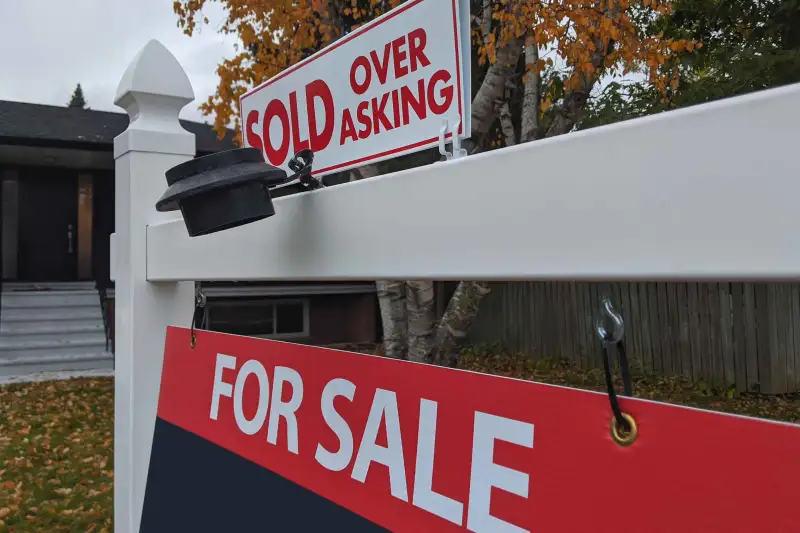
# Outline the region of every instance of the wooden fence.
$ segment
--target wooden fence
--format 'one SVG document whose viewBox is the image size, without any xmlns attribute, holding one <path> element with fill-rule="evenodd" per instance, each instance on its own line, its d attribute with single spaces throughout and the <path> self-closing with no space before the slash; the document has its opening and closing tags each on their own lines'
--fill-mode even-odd
<svg viewBox="0 0 800 533">
<path fill-rule="evenodd" d="M 625 323 L 625 339 L 629 357 L 647 372 L 662 375 L 681 375 L 696 381 L 704 381 L 718 387 L 734 387 L 739 391 L 759 392 L 771 394 L 800 392 L 800 284 L 716 283 L 637 283 L 512 282 L 494 284 L 494 289 L 482 306 L 469 338 L 470 342 L 497 342 L 535 357 L 548 356 L 564 357 L 586 367 L 601 366 L 601 347 L 593 325 L 600 316 L 600 303 L 603 296 L 610 296 L 614 305 L 622 313 Z"/>
</svg>

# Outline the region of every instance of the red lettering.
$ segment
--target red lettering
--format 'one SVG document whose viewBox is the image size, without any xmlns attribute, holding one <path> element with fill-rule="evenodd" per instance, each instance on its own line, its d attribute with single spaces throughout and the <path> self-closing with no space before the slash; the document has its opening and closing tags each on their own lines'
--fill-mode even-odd
<svg viewBox="0 0 800 533">
<path fill-rule="evenodd" d="M 306 87 L 306 105 L 309 123 L 310 146 L 312 151 L 317 152 L 322 150 L 328 146 L 332 138 L 334 130 L 334 106 L 333 97 L 329 87 L 324 81 L 319 79 L 309 83 Z M 323 104 L 325 121 L 323 130 L 319 133 L 318 129 L 315 105 L 315 98 L 320 99 Z"/>
<path fill-rule="evenodd" d="M 393 115 L 393 127 L 398 128 L 400 125 L 400 116 L 399 95 L 399 91 L 396 89 L 391 92 Z"/>
<path fill-rule="evenodd" d="M 425 30 L 419 27 L 408 34 L 409 52 L 411 67 L 412 72 L 416 71 L 419 65 L 426 67 L 430 65 L 430 61 L 423 52 L 427 42 L 427 36 Z"/>
<path fill-rule="evenodd" d="M 296 91 L 292 91 L 289 96 L 290 104 L 290 110 L 292 134 L 293 148 L 294 153 L 298 153 L 300 151 L 309 148 L 309 141 L 300 138 L 299 119 Z"/>
<path fill-rule="evenodd" d="M 370 57 L 376 73 L 377 73 L 380 84 L 385 84 L 388 73 L 390 53 L 390 43 L 387 43 L 384 47 L 383 60 L 383 64 L 379 59 L 375 50 L 370 51 Z"/>
<path fill-rule="evenodd" d="M 402 63 L 407 59 L 407 52 L 402 48 L 406 42 L 406 37 L 404 36 L 392 41 L 392 47 L 394 70 L 395 78 L 398 79 L 408 74 L 409 70 L 407 66 Z"/>
<path fill-rule="evenodd" d="M 342 124 L 340 138 L 340 146 L 344 146 L 346 139 L 351 139 L 354 141 L 358 140 L 355 130 L 355 126 L 349 109 L 345 109 L 342 115 Z"/>
<path fill-rule="evenodd" d="M 433 113 L 437 115 L 441 115 L 447 111 L 452 103 L 454 94 L 454 89 L 452 85 L 448 85 L 439 90 L 439 95 L 443 100 L 442 104 L 436 101 L 434 93 L 437 82 L 441 81 L 445 83 L 449 82 L 451 78 L 450 73 L 443 69 L 438 71 L 431 77 L 427 90 L 427 95 L 428 105 Z"/>
<path fill-rule="evenodd" d="M 268 104 L 265 110 L 262 133 L 264 141 L 264 147 L 269 163 L 275 166 L 279 166 L 283 164 L 288 154 L 290 137 L 289 124 L 289 117 L 286 109 L 283 103 L 279 99 L 275 99 Z M 281 121 L 282 135 L 281 145 L 277 148 L 274 147 L 270 138 L 269 131 L 270 125 L 273 118 L 277 118 Z"/>
<path fill-rule="evenodd" d="M 358 135 L 359 139 L 364 139 L 370 136 L 372 126 L 370 117 L 366 114 L 369 108 L 369 101 L 364 101 L 358 104 L 357 111 L 357 121 L 365 128 L 358 130 Z"/>
<path fill-rule="evenodd" d="M 261 137 L 252 128 L 258 123 L 259 117 L 259 111 L 253 110 L 248 113 L 246 121 L 246 138 L 248 145 L 263 151 L 263 145 Z"/>
<path fill-rule="evenodd" d="M 350 72 L 350 84 L 353 91 L 356 95 L 361 95 L 367 90 L 371 82 L 371 76 L 372 74 L 369 61 L 365 56 L 358 56 L 351 65 Z M 357 70 L 359 66 L 363 67 L 365 74 L 365 80 L 360 85 L 357 81 L 356 76 Z"/>
<path fill-rule="evenodd" d="M 389 92 L 382 95 L 379 105 L 377 98 L 372 98 L 371 101 L 372 107 L 373 131 L 374 135 L 380 133 L 380 125 L 383 125 L 387 131 L 394 129 L 393 128 L 385 113 L 385 108 L 389 98 Z"/>
<path fill-rule="evenodd" d="M 409 86 L 404 86 L 400 89 L 401 93 L 402 107 L 402 115 L 403 125 L 409 124 L 410 117 L 409 108 L 410 106 L 419 119 L 425 119 L 427 115 L 427 109 L 425 99 L 425 89 L 424 80 L 420 79 L 418 82 L 418 96 L 416 99 Z"/>
</svg>

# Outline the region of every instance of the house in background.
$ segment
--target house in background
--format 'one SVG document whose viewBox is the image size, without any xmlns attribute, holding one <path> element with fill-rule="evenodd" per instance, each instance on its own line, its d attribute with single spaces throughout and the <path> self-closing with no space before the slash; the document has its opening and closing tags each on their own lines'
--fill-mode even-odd
<svg viewBox="0 0 800 533">
<path fill-rule="evenodd" d="M 0 375 L 56 370 L 110 369 L 113 364 L 113 284 L 109 278 L 109 236 L 114 230 L 114 174 L 113 139 L 127 128 L 127 114 L 5 101 L 0 101 L 0 263 L 3 283 L 0 310 Z M 204 287 L 209 300 L 206 326 L 213 330 L 317 344 L 349 344 L 374 342 L 379 336 L 379 316 L 373 281 L 338 283 L 215 283 Z M 195 134 L 198 156 L 233 148 L 232 131 L 221 141 L 208 125 L 182 120 L 184 128 Z M 276 196 L 297 192 L 290 187 L 281 190 Z"/>
</svg>

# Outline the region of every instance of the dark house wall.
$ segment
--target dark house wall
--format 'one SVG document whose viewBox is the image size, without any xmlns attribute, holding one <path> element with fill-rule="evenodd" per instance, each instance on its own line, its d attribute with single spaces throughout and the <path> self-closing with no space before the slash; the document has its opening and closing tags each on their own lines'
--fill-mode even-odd
<svg viewBox="0 0 800 533">
<path fill-rule="evenodd" d="M 343 295 L 322 295 L 311 297 L 310 302 L 310 338 L 307 342 L 317 345 L 326 345 L 344 343 L 356 344 L 377 342 L 378 332 L 376 326 L 376 294 L 345 294 Z"/>
</svg>

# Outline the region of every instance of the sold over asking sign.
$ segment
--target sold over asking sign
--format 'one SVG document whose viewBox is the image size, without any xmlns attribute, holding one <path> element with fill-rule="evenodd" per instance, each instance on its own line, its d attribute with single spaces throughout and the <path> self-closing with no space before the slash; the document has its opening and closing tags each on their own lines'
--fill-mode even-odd
<svg viewBox="0 0 800 533">
<path fill-rule="evenodd" d="M 622 409 L 634 416 L 641 434 L 629 448 L 614 443 L 609 431 L 611 416 L 607 395 L 367 355 L 198 330 L 194 348 L 187 328 L 169 328 L 140 533 L 181 532 L 343 532 L 608 533 L 797 533 L 800 522 L 797 482 L 800 477 L 800 426 L 734 416 L 633 399 L 621 398 Z"/>
<path fill-rule="evenodd" d="M 459 6 L 467 0 L 411 0 L 349 34 L 243 95 L 240 100 L 245 146 L 261 149 L 269 164 L 286 169 L 289 160 L 298 151 L 309 148 L 315 153 L 314 174 L 319 176 L 410 153 L 436 145 L 445 120 L 450 133 L 458 122 L 458 137 L 468 137 L 470 124 L 469 41 L 468 9 Z"/>
</svg>

